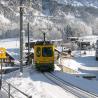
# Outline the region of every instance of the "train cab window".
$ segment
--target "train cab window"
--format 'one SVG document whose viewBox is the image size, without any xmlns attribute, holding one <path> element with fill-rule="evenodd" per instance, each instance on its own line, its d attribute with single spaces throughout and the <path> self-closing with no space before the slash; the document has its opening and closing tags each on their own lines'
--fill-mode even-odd
<svg viewBox="0 0 98 98">
<path fill-rule="evenodd" d="M 39 47 L 37 47 L 36 53 L 37 57 L 40 57 L 41 55 L 41 48 Z"/>
<path fill-rule="evenodd" d="M 45 57 L 52 57 L 53 55 L 53 48 L 51 47 L 43 47 L 42 50 L 42 56 Z"/>
</svg>

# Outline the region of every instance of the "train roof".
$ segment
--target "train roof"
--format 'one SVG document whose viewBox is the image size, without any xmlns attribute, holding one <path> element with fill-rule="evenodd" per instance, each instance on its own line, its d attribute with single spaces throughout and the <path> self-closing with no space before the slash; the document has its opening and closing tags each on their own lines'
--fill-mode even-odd
<svg viewBox="0 0 98 98">
<path fill-rule="evenodd" d="M 34 44 L 37 45 L 52 45 L 54 44 L 50 41 L 44 41 L 46 42 L 42 41 L 38 41 Z"/>
</svg>

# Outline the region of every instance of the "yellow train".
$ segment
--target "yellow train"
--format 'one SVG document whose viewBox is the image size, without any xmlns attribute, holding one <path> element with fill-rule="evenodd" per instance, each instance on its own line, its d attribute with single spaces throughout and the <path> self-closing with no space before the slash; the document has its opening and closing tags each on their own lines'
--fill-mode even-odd
<svg viewBox="0 0 98 98">
<path fill-rule="evenodd" d="M 48 41 L 39 41 L 41 42 L 36 42 L 36 44 L 34 46 L 34 60 L 35 66 L 37 70 L 42 72 L 49 71 L 47 72 L 54 71 L 54 45 Z"/>
</svg>

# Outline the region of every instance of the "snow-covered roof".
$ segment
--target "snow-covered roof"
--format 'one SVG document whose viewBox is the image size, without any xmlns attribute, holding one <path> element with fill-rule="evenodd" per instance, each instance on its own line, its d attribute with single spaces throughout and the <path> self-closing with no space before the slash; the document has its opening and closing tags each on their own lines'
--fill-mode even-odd
<svg viewBox="0 0 98 98">
<path fill-rule="evenodd" d="M 8 49 L 7 50 L 7 54 L 8 52 L 10 56 L 11 55 L 14 59 L 19 61 L 19 53 L 20 55 L 19 50 L 20 52 L 19 48 L 10 48 Z"/>
</svg>

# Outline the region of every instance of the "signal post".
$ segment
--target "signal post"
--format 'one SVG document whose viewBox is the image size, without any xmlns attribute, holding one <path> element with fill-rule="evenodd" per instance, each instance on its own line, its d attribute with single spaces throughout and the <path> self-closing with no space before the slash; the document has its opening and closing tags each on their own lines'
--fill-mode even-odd
<svg viewBox="0 0 98 98">
<path fill-rule="evenodd" d="M 0 70 L 1 74 L 0 85 L 0 89 L 1 91 L 2 83 L 2 68 L 4 60 L 5 58 L 6 60 L 6 49 L 4 48 L 0 48 L 0 58 L 1 68 L 1 72 Z"/>
</svg>

